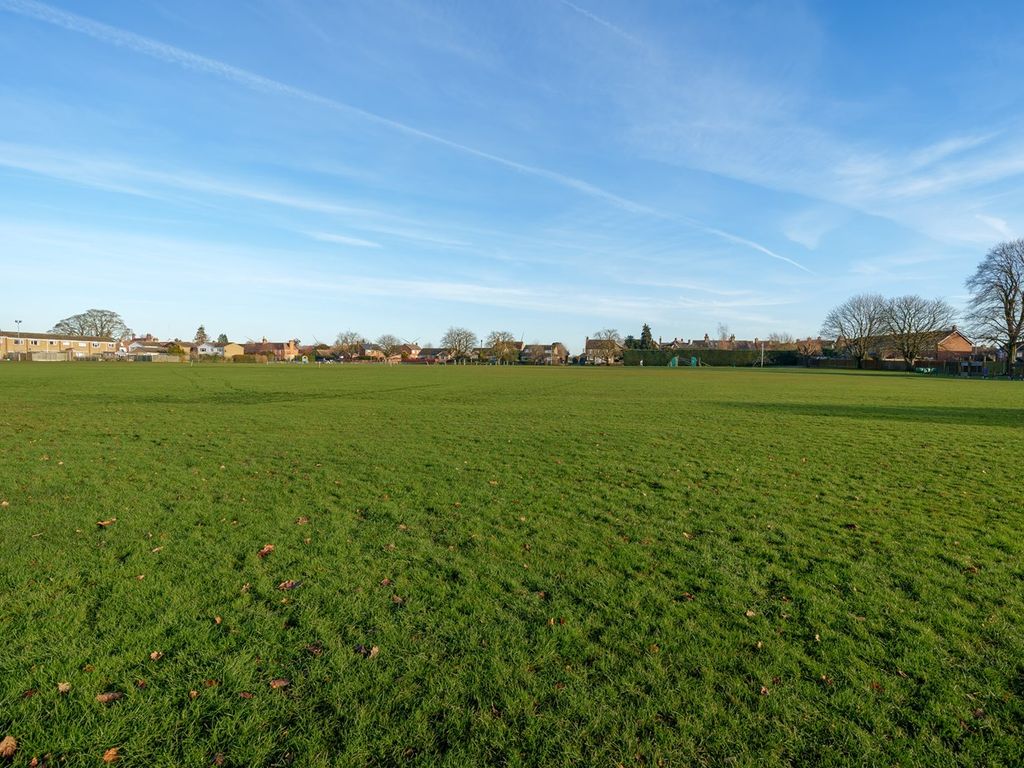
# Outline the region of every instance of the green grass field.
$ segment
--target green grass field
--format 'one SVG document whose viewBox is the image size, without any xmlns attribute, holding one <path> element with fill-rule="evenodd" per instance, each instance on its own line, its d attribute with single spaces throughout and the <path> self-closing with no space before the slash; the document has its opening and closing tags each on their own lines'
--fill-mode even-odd
<svg viewBox="0 0 1024 768">
<path fill-rule="evenodd" d="M 1003 766 L 1024 764 L 1024 384 L 832 372 L 731 370 L 177 366 L 105 364 L 0 364 L 0 735 L 18 739 L 14 765 L 95 766 L 114 747 L 123 766 L 534 766 Z M 107 705 L 95 698 L 110 691 L 124 696 Z"/>
</svg>

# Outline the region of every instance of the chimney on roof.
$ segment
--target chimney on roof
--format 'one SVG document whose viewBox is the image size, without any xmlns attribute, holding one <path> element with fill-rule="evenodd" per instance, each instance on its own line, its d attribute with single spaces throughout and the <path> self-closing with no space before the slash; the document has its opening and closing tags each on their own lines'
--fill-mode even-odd
<svg viewBox="0 0 1024 768">
<path fill-rule="evenodd" d="M 264 343 L 264 344 L 268 342 L 267 337 L 263 336 L 262 339 L 262 343 Z"/>
</svg>

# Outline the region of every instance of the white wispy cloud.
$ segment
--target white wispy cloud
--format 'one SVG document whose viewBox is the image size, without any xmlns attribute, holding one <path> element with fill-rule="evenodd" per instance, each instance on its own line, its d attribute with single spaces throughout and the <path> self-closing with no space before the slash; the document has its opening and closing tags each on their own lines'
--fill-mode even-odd
<svg viewBox="0 0 1024 768">
<path fill-rule="evenodd" d="M 975 218 L 987 225 L 996 233 L 1005 238 L 1009 239 L 1014 237 L 1014 232 L 1006 220 L 998 217 L 984 214 L 975 214 Z"/>
<path fill-rule="evenodd" d="M 802 270 L 809 271 L 805 266 L 750 239 L 703 223 L 692 217 L 667 212 L 617 194 L 584 180 L 546 168 L 517 161 L 462 143 L 364 109 L 174 46 L 32 0 L 0 0 L 0 9 L 11 12 L 91 37 L 96 40 L 192 70 L 217 77 L 255 91 L 289 97 L 362 119 L 414 138 L 430 142 L 467 155 L 487 161 L 517 172 L 539 178 L 613 205 L 632 213 L 677 221 L 724 240 L 753 250 Z"/>
<path fill-rule="evenodd" d="M 569 0 L 559 0 L 563 5 L 582 15 L 601 26 L 611 31 L 617 35 L 637 45 L 644 45 L 641 40 L 613 23 L 574 3 Z"/>
<path fill-rule="evenodd" d="M 381 248 L 380 244 L 372 241 L 334 233 L 318 232 L 306 232 L 305 234 L 315 240 L 359 247 L 376 248 Z"/>
</svg>

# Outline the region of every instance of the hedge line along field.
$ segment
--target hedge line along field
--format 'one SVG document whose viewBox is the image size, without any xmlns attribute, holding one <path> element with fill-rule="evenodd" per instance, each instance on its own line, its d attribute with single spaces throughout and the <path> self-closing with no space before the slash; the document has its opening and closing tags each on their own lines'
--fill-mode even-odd
<svg viewBox="0 0 1024 768">
<path fill-rule="evenodd" d="M 125 365 L 119 364 L 0 364 L 0 738 L 11 737 L 13 765 L 236 766 L 784 766 L 991 766 L 1024 764 L 1024 503 L 1024 384 L 817 371 Z"/>
</svg>

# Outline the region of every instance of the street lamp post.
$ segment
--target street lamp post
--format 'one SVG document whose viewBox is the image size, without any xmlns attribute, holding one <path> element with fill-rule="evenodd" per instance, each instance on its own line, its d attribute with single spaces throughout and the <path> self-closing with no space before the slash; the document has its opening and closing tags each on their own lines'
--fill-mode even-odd
<svg viewBox="0 0 1024 768">
<path fill-rule="evenodd" d="M 21 320 L 15 320 L 17 328 L 17 335 L 18 357 L 18 361 L 21 361 L 22 357 L 21 341 L 20 326 L 22 322 Z"/>
</svg>

